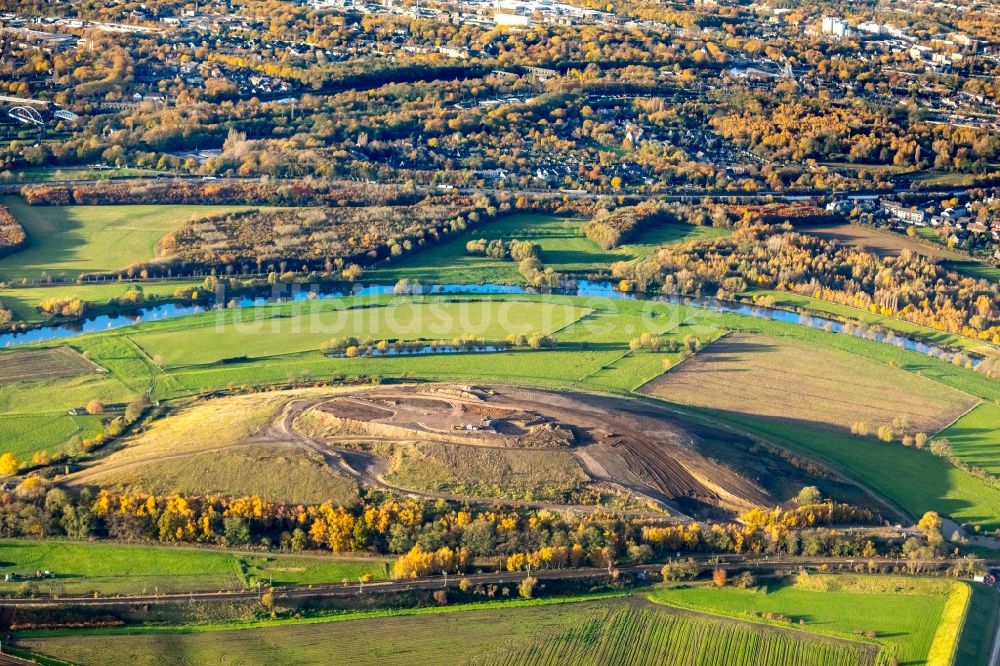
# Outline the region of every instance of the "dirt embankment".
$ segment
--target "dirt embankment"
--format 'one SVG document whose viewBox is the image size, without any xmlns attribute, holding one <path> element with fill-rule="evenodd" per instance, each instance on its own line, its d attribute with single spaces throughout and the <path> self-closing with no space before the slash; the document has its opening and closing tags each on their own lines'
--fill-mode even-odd
<svg viewBox="0 0 1000 666">
<path fill-rule="evenodd" d="M 504 449 L 570 449 L 575 460 L 595 483 L 612 485 L 629 495 L 676 511 L 678 501 L 699 503 L 734 511 L 775 503 L 768 493 L 733 470 L 701 455 L 696 444 L 697 435 L 663 414 L 654 414 L 638 402 L 584 394 L 505 387 L 461 388 L 435 387 L 374 389 L 318 403 L 303 412 L 292 425 L 302 434 L 322 441 L 331 448 L 358 450 L 360 442 L 412 442 L 425 446 L 430 443 Z"/>
<path fill-rule="evenodd" d="M 719 433 L 684 424 L 640 401 L 588 394 L 507 387 L 468 387 L 448 385 L 422 385 L 320 390 L 302 394 L 257 394 L 254 399 L 268 404 L 266 417 L 231 438 L 212 436 L 200 446 L 143 447 L 141 441 L 67 478 L 68 483 L 99 483 L 110 474 L 142 467 L 146 474 L 157 457 L 177 463 L 186 456 L 209 453 L 225 457 L 271 448 L 288 452 L 300 447 L 333 474 L 365 486 L 423 497 L 592 511 L 607 507 L 629 512 L 658 510 L 684 519 L 689 508 L 700 506 L 731 511 L 774 504 L 776 500 L 754 482 L 698 451 L 703 438 L 719 438 Z M 176 419 L 195 439 L 199 431 L 214 432 L 199 417 L 207 408 L 208 419 L 230 412 L 230 420 L 252 420 L 244 407 L 245 397 L 222 398 L 169 416 L 155 429 L 173 433 L 169 420 Z M 219 479 L 213 479 L 213 492 L 226 493 Z"/>
</svg>

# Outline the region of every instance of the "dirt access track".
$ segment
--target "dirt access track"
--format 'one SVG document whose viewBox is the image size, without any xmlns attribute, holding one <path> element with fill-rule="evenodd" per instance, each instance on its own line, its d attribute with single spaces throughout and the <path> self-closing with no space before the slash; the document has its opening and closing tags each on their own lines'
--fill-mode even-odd
<svg viewBox="0 0 1000 666">
<path fill-rule="evenodd" d="M 325 398 L 298 401 L 281 412 L 265 431 L 280 438 L 299 437 L 340 458 L 341 468 L 349 468 L 361 483 L 386 487 L 381 475 L 382 461 L 361 451 L 358 445 L 365 442 L 432 442 L 502 449 L 558 449 L 571 452 L 593 482 L 613 485 L 633 496 L 652 502 L 681 518 L 685 517 L 681 508 L 693 502 L 735 511 L 776 503 L 763 489 L 726 467 L 703 457 L 696 448 L 696 437 L 733 437 L 701 426 L 682 425 L 640 401 L 592 394 L 548 391 L 501 386 L 485 387 L 435 384 L 431 385 L 375 388 Z"/>
</svg>

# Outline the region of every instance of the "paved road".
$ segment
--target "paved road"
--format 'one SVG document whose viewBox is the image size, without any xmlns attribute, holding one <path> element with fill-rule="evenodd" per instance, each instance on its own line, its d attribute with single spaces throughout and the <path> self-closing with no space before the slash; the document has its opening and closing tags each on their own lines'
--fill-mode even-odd
<svg viewBox="0 0 1000 666">
<path fill-rule="evenodd" d="M 1000 666 L 1000 620 L 998 620 L 994 636 L 992 648 L 988 663 L 988 666 Z"/>
</svg>

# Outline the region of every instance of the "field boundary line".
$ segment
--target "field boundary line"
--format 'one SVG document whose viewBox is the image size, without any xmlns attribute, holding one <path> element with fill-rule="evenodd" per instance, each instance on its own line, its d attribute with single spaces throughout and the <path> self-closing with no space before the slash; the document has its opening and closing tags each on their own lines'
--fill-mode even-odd
<svg viewBox="0 0 1000 666">
<path fill-rule="evenodd" d="M 804 629 L 797 626 L 769 620 L 765 618 L 730 614 L 715 610 L 681 604 L 655 600 L 651 594 L 647 594 L 646 599 L 652 604 L 684 613 L 734 621 L 755 625 L 767 626 L 815 638 L 865 645 L 877 648 L 876 655 L 887 647 L 881 643 L 846 633 L 828 633 Z"/>
<path fill-rule="evenodd" d="M 19 632 L 20 637 L 47 637 L 80 635 L 109 636 L 134 635 L 163 635 L 225 631 L 237 631 L 296 625 L 316 625 L 363 620 L 376 620 L 391 617 L 448 614 L 512 608 L 557 605 L 630 598 L 632 594 L 626 590 L 573 596 L 477 602 L 447 606 L 431 606 L 367 611 L 363 610 L 350 613 L 300 618 L 280 618 L 276 620 L 260 620 L 243 623 L 195 624 L 184 624 L 163 626 L 139 625 L 90 629 L 41 629 Z"/>
<path fill-rule="evenodd" d="M 572 382 L 571 386 L 576 387 L 580 386 L 589 379 L 601 372 L 609 369 L 615 364 L 628 357 L 633 356 L 635 352 L 629 348 L 625 353 L 606 364 Z M 672 332 L 678 329 L 683 324 L 691 319 L 695 314 L 690 308 L 688 314 L 685 318 L 657 332 L 656 335 L 661 336 Z M 666 372 L 666 370 L 647 381 L 639 385 L 628 390 L 634 392 L 638 391 L 641 387 L 656 379 Z M 731 331 L 724 331 L 722 335 L 708 343 L 709 345 L 714 343 L 726 335 Z M 682 358 L 681 362 L 671 367 L 672 369 L 686 360 Z M 697 354 L 692 354 L 692 358 Z"/>
<path fill-rule="evenodd" d="M 145 392 L 147 398 L 150 397 L 155 389 L 157 375 L 159 374 L 177 383 L 182 390 L 187 391 L 189 396 L 194 395 L 190 390 L 175 378 L 157 365 L 144 349 L 133 340 L 130 335 L 123 333 L 120 337 L 126 341 L 128 345 L 134 349 L 139 359 L 146 366 L 150 373 Z"/>
<path fill-rule="evenodd" d="M 642 388 L 680 367 L 685 363 L 724 339 L 733 334 L 734 330 L 723 329 L 722 334 L 710 341 L 697 351 L 686 358 L 682 356 L 679 362 L 654 377 L 631 390 L 631 392 L 642 396 L 655 398 L 656 396 L 642 392 Z"/>
<path fill-rule="evenodd" d="M 581 322 L 586 318 L 597 312 L 596 308 L 588 308 L 580 308 L 586 310 L 580 316 L 558 328 L 548 333 L 548 335 L 553 336 Z M 569 307 L 578 307 L 572 305 Z M 545 300 L 540 302 L 545 303 Z"/>
<path fill-rule="evenodd" d="M 976 409 L 981 406 L 990 402 L 978 396 L 971 396 L 979 400 L 974 405 L 961 414 L 935 433 L 935 436 L 938 435 L 954 425 L 963 418 L 967 416 Z"/>
<path fill-rule="evenodd" d="M 578 386 L 601 372 L 609 369 L 616 363 L 632 355 L 632 351 L 627 349 L 622 355 L 615 358 L 610 362 L 603 365 L 591 372 L 573 381 L 571 386 Z"/>
</svg>

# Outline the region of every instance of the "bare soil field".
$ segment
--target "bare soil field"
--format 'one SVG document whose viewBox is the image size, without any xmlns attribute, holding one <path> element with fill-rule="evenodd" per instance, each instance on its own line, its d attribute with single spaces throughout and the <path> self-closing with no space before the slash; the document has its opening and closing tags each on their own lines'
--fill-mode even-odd
<svg viewBox="0 0 1000 666">
<path fill-rule="evenodd" d="M 77 376 L 96 372 L 100 369 L 68 346 L 0 353 L 0 384 L 37 379 Z"/>
<path fill-rule="evenodd" d="M 511 448 L 525 448 L 571 446 L 576 439 L 572 429 L 535 410 L 496 406 L 492 404 L 473 402 L 482 398 L 470 392 L 453 400 L 445 400 L 419 397 L 407 391 L 378 391 L 366 394 L 358 393 L 332 398 L 316 405 L 315 409 L 307 411 L 296 427 L 307 433 L 324 437 L 349 436 L 366 436 L 378 439 L 425 439 L 464 445 Z"/>
<path fill-rule="evenodd" d="M 890 255 L 899 255 L 902 250 L 907 249 L 915 253 L 938 260 L 963 259 L 961 255 L 946 249 L 921 243 L 904 235 L 855 224 L 844 223 L 835 225 L 802 227 L 802 232 L 828 240 L 836 241 L 844 245 L 860 248 L 881 256 Z"/>
<path fill-rule="evenodd" d="M 880 425 L 900 424 L 907 432 L 935 433 L 976 404 L 975 398 L 927 379 L 841 351 L 784 338 L 746 335 L 731 335 L 721 339 L 688 361 L 641 387 L 641 392 L 674 402 L 798 422 L 840 431 L 849 430 L 854 422 L 865 421 L 873 431 Z"/>
</svg>

